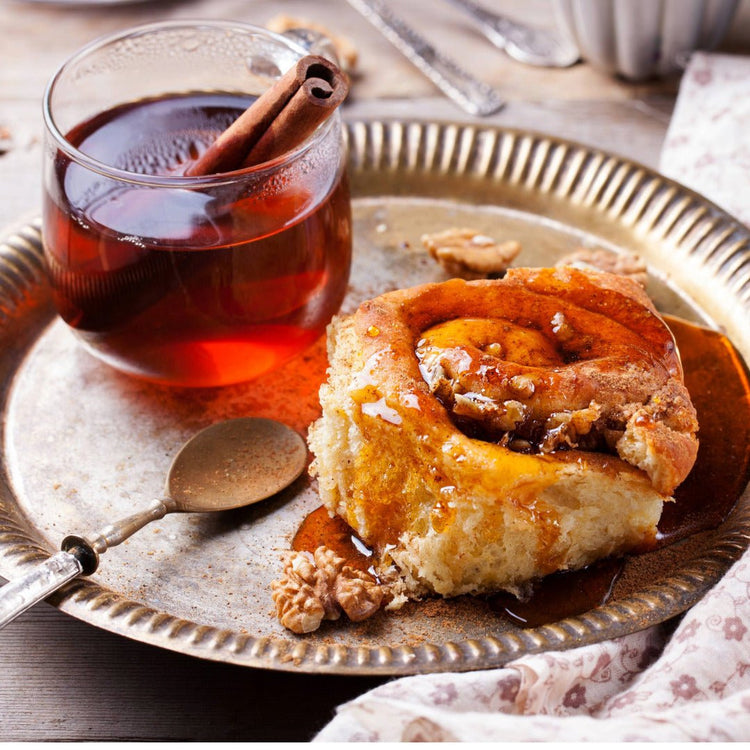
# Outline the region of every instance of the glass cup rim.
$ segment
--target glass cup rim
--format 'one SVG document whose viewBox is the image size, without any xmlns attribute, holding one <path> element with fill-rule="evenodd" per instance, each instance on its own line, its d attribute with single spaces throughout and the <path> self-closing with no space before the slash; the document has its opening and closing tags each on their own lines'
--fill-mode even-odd
<svg viewBox="0 0 750 750">
<path fill-rule="evenodd" d="M 180 19 L 153 22 L 134 26 L 99 37 L 86 44 L 70 56 L 59 66 L 46 85 L 42 101 L 43 119 L 47 131 L 53 138 L 57 146 L 69 158 L 89 170 L 118 181 L 154 187 L 186 188 L 225 185 L 250 176 L 262 175 L 273 172 L 297 160 L 325 136 L 341 115 L 336 112 L 321 124 L 315 132 L 296 148 L 273 159 L 256 165 L 218 174 L 197 176 L 153 175 L 141 174 L 113 167 L 84 153 L 70 143 L 63 132 L 58 128 L 51 110 L 51 100 L 56 85 L 69 67 L 92 53 L 117 41 L 169 29 L 222 29 L 256 33 L 275 40 L 303 56 L 307 53 L 303 46 L 283 35 L 257 25 L 239 21 L 196 19 Z"/>
</svg>

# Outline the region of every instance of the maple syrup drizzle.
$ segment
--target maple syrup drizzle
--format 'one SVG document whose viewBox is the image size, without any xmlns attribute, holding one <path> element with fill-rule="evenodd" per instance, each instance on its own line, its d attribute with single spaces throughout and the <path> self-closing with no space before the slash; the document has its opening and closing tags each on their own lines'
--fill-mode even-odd
<svg viewBox="0 0 750 750">
<path fill-rule="evenodd" d="M 700 445 L 696 462 L 689 476 L 675 491 L 675 502 L 666 503 L 658 527 L 658 538 L 651 549 L 663 547 L 700 532 L 715 529 L 724 521 L 750 480 L 750 373 L 742 358 L 724 335 L 665 314 L 665 319 L 673 332 L 681 355 L 685 382 L 698 415 Z M 535 627 L 579 614 L 606 603 L 625 564 L 624 559 L 604 559 L 581 570 L 555 573 L 535 583 L 531 596 L 523 601 L 507 593 L 494 594 L 486 600 L 492 609 L 521 627 Z M 330 516 L 323 506 L 305 517 L 291 544 L 295 551 L 313 551 L 321 544 L 332 548 L 352 566 L 373 573 L 372 552 L 342 518 Z"/>
<path fill-rule="evenodd" d="M 306 516 L 303 520 L 292 541 L 292 550 L 297 551 L 303 551 L 314 552 L 319 546 L 325 546 L 332 550 L 349 565 L 357 569 L 375 574 L 372 557 L 374 552 L 358 537 L 354 531 L 344 520 L 337 516 L 331 517 L 323 505 Z"/>
<path fill-rule="evenodd" d="M 699 449 L 696 462 L 690 474 L 674 493 L 675 503 L 666 503 L 659 524 L 659 544 L 663 546 L 699 532 L 717 528 L 728 515 L 750 480 L 750 372 L 739 354 L 726 337 L 719 333 L 696 326 L 671 316 L 664 316 L 675 336 L 681 355 L 686 385 L 697 412 L 699 428 Z"/>
<path fill-rule="evenodd" d="M 580 570 L 553 573 L 535 583 L 531 596 L 527 599 L 520 599 L 509 593 L 500 592 L 486 598 L 490 608 L 521 627 L 536 627 L 582 613 L 603 604 L 608 600 L 625 564 L 622 558 L 608 558 L 594 563 Z"/>
</svg>

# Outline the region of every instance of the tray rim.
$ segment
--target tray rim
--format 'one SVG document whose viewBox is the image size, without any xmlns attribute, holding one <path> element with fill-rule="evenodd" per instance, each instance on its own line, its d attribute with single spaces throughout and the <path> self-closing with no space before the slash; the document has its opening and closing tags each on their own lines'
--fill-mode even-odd
<svg viewBox="0 0 750 750">
<path fill-rule="evenodd" d="M 732 527 L 721 533 L 712 551 L 694 558 L 663 582 L 645 587 L 634 595 L 598 607 L 582 615 L 536 628 L 510 631 L 455 643 L 383 646 L 377 649 L 326 643 L 318 645 L 290 634 L 287 640 L 247 634 L 178 618 L 104 588 L 88 579 L 77 579 L 48 600 L 62 611 L 103 629 L 145 643 L 210 660 L 283 671 L 362 675 L 395 675 L 488 668 L 501 665 L 521 655 L 578 646 L 626 635 L 679 615 L 698 601 L 744 552 L 750 541 L 750 509 L 742 507 Z M 596 200 L 613 200 L 606 194 L 607 180 L 621 168 L 634 169 L 653 185 L 652 197 L 664 189 L 669 197 L 665 209 L 677 202 L 679 216 L 668 216 L 667 237 L 683 218 L 694 229 L 707 215 L 718 227 L 718 240 L 697 259 L 703 267 L 715 265 L 728 282 L 735 281 L 738 306 L 750 310 L 750 232 L 739 221 L 692 190 L 632 160 L 565 139 L 521 129 L 464 123 L 400 120 L 357 120 L 345 123 L 350 149 L 350 168 L 354 173 L 404 168 L 402 158 L 415 171 L 441 156 L 447 174 L 458 165 L 465 170 L 478 139 L 486 137 L 511 153 L 500 170 L 491 177 L 500 182 L 507 176 L 532 190 L 548 178 L 542 168 L 556 148 L 580 157 L 581 165 L 594 164 L 593 172 L 580 176 L 579 194 L 596 209 Z M 41 250 L 41 222 L 36 218 L 0 233 L 0 326 L 19 316 L 26 294 L 45 281 Z M 37 544 L 12 509 L 5 509 L 0 496 L 0 573 L 13 573 L 54 553 Z M 39 314 L 38 333 L 55 317 L 49 306 Z M 688 255 L 694 260 L 701 243 L 717 226 L 706 231 Z M 448 147 L 436 156 L 427 152 L 430 142 L 444 146 Z M 3 463 L 4 490 L 10 492 Z M 421 153 L 409 147 L 415 143 L 424 149 Z"/>
</svg>

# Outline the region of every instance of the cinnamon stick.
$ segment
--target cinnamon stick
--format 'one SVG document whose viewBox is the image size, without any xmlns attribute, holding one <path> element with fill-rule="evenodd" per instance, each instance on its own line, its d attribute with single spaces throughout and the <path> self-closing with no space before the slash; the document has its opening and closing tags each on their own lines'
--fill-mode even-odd
<svg viewBox="0 0 750 750">
<path fill-rule="evenodd" d="M 270 160 L 285 153 L 304 141 L 344 100 L 348 92 L 348 80 L 334 63 L 321 56 L 309 55 L 300 60 L 238 117 L 185 173 L 189 176 L 201 176 L 231 171 Z"/>
</svg>

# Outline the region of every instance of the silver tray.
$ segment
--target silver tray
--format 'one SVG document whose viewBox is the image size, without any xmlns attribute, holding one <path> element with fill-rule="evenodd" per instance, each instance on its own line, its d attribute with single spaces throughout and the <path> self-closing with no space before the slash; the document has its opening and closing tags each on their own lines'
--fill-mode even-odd
<svg viewBox="0 0 750 750">
<path fill-rule="evenodd" d="M 332 622 L 313 635 L 297 637 L 284 630 L 274 617 L 269 584 L 279 574 L 281 556 L 303 517 L 319 505 L 314 486 L 305 476 L 279 496 L 251 508 L 215 516 L 175 515 L 150 525 L 126 543 L 107 552 L 96 575 L 72 582 L 49 601 L 75 618 L 129 638 L 198 657 L 241 665 L 302 672 L 383 675 L 489 668 L 528 653 L 572 647 L 621 636 L 675 617 L 699 600 L 746 548 L 750 531 L 750 494 L 747 490 L 722 528 L 628 563 L 609 602 L 582 615 L 537 628 L 517 628 L 474 598 L 414 603 L 359 624 Z M 422 232 L 466 225 L 497 238 L 520 239 L 524 249 L 518 265 L 550 265 L 562 254 L 584 245 L 638 251 L 650 265 L 650 292 L 661 310 L 724 329 L 746 359 L 750 359 L 750 234 L 742 225 L 697 195 L 631 161 L 547 136 L 481 126 L 376 121 L 348 123 L 355 229 L 355 263 L 344 311 L 385 290 L 444 277 L 420 246 Z M 317 390 L 325 365 L 323 342 L 280 371 L 251 384 L 220 389 L 192 390 L 163 388 L 127 378 L 92 359 L 53 314 L 41 258 L 40 225 L 36 219 L 6 233 L 0 241 L 0 375 L 4 434 L 0 468 L 0 574 L 10 579 L 57 549 L 64 534 L 91 530 L 159 496 L 172 454 L 194 431 L 218 419 L 250 414 L 280 418 L 303 433 L 318 413 Z"/>
</svg>

